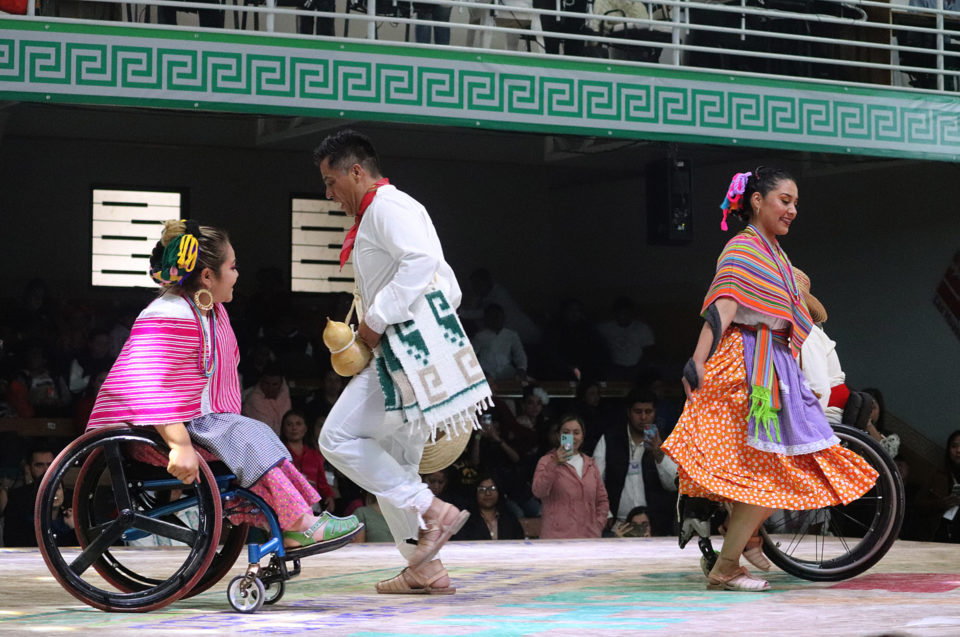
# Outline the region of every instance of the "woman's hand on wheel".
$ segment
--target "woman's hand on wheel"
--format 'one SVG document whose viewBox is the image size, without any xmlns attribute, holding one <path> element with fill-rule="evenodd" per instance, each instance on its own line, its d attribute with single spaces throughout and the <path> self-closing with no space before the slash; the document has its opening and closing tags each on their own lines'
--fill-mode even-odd
<svg viewBox="0 0 960 637">
<path fill-rule="evenodd" d="M 181 445 L 175 444 L 170 447 L 168 466 L 167 469 L 169 473 L 186 484 L 190 484 L 195 481 L 199 481 L 199 459 L 192 445 Z"/>
</svg>

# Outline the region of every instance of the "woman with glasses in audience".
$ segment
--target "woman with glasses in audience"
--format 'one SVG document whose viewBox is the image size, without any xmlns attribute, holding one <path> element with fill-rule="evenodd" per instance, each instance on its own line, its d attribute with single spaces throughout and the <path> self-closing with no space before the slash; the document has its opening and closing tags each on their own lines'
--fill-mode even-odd
<svg viewBox="0 0 960 637">
<path fill-rule="evenodd" d="M 477 482 L 475 499 L 468 508 L 472 514 L 463 528 L 453 539 L 458 540 L 511 540 L 524 539 L 525 533 L 519 521 L 504 505 L 505 497 L 501 496 L 500 489 L 492 476 L 484 475 Z"/>
</svg>

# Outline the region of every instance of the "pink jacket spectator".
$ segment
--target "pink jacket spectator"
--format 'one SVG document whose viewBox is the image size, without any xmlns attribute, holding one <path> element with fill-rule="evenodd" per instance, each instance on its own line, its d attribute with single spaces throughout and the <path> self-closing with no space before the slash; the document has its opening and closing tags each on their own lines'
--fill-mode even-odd
<svg viewBox="0 0 960 637">
<path fill-rule="evenodd" d="M 608 496 L 596 464 L 591 457 L 583 455 L 583 477 L 579 477 L 574 467 L 569 464 L 557 465 L 551 452 L 542 457 L 538 463 L 532 483 L 532 493 L 542 501 L 541 538 L 581 538 L 600 537 L 608 516 L 609 509 Z"/>
</svg>

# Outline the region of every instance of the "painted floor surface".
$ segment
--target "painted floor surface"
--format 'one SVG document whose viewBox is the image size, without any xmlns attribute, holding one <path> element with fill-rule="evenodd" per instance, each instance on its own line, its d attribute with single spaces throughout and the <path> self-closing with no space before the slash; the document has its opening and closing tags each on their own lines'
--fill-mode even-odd
<svg viewBox="0 0 960 637">
<path fill-rule="evenodd" d="M 694 635 L 960 636 L 960 545 L 898 542 L 878 565 L 862 576 L 840 583 L 819 583 L 798 579 L 775 569 L 768 576 L 774 590 L 764 593 L 706 592 L 695 545 L 681 551 L 673 538 L 451 543 L 441 553 L 458 589 L 456 596 L 377 596 L 373 583 L 397 573 L 403 564 L 393 545 L 355 545 L 304 560 L 302 574 L 287 583 L 286 595 L 278 603 L 250 616 L 233 612 L 224 594 L 230 577 L 244 570 L 241 562 L 230 576 L 205 593 L 146 614 L 105 613 L 86 606 L 74 599 L 52 578 L 37 550 L 0 549 L 0 634 L 23 635 L 246 635 L 347 635 L 361 637 L 495 636 Z M 142 549 L 147 560 L 169 559 L 171 549 Z"/>
</svg>

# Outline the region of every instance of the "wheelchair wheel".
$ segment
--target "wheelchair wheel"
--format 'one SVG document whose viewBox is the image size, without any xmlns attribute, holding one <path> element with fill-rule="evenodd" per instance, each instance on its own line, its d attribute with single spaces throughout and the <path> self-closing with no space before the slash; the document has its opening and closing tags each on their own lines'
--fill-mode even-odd
<svg viewBox="0 0 960 637">
<path fill-rule="evenodd" d="M 264 604 L 266 595 L 264 585 L 260 579 L 255 577 L 245 586 L 244 584 L 245 576 L 237 576 L 231 580 L 228 586 L 227 593 L 229 603 L 237 611 L 243 613 L 256 613 Z"/>
<path fill-rule="evenodd" d="M 85 434 L 62 451 L 45 475 L 38 492 L 35 520 L 40 551 L 52 574 L 71 594 L 91 606 L 108 611 L 144 612 L 167 605 L 189 593 L 207 572 L 215 556 L 220 534 L 222 510 L 216 482 L 206 462 L 200 459 L 200 483 L 176 487 L 196 510 L 196 521 L 192 525 L 164 512 L 158 505 L 157 490 L 147 490 L 136 477 L 137 463 L 129 460 L 130 445 L 147 445 L 165 454 L 165 448 L 159 436 L 152 430 L 135 430 L 125 427 L 108 427 Z M 75 474 L 74 517 L 80 551 L 60 548 L 52 531 L 52 503 L 58 489 L 68 489 Z M 122 546 L 126 540 L 137 535 L 164 538 L 182 543 L 185 547 L 166 550 Z"/>
<path fill-rule="evenodd" d="M 837 425 L 834 430 L 842 445 L 863 457 L 879 474 L 875 486 L 860 498 L 848 504 L 807 511 L 788 511 L 772 516 L 761 529 L 764 540 L 763 550 L 771 561 L 787 573 L 813 581 L 838 581 L 859 575 L 874 565 L 884 556 L 898 536 L 903 519 L 905 499 L 902 479 L 896 466 L 879 444 L 863 432 L 847 425 Z"/>
</svg>

